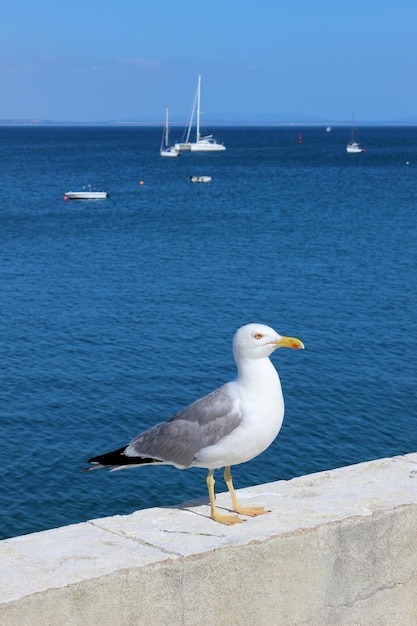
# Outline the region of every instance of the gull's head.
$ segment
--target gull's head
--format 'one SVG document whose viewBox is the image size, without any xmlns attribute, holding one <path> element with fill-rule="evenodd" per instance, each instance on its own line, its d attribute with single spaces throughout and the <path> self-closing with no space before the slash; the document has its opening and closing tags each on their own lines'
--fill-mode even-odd
<svg viewBox="0 0 417 626">
<path fill-rule="evenodd" d="M 248 324 L 238 329 L 234 337 L 233 344 L 233 353 L 236 361 L 243 359 L 259 359 L 269 357 L 276 348 L 284 347 L 296 349 L 304 349 L 304 345 L 299 339 L 278 334 L 275 330 L 268 326 L 263 324 Z"/>
</svg>

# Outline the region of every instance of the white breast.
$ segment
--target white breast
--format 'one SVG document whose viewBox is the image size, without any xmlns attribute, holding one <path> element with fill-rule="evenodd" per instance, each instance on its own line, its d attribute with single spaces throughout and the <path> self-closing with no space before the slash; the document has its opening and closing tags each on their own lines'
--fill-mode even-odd
<svg viewBox="0 0 417 626">
<path fill-rule="evenodd" d="M 284 415 L 284 404 L 280 381 L 277 373 L 269 359 L 251 362 L 255 365 L 235 382 L 231 384 L 231 391 L 238 403 L 241 414 L 241 422 L 237 428 L 214 445 L 201 449 L 197 454 L 193 466 L 213 469 L 245 462 L 253 458 L 265 450 L 276 437 L 281 427 Z"/>
</svg>

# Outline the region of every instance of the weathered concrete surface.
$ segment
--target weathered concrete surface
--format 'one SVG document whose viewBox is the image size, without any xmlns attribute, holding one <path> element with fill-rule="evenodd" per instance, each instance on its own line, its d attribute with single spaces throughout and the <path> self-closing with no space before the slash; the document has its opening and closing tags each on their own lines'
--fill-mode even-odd
<svg viewBox="0 0 417 626">
<path fill-rule="evenodd" d="M 217 524 L 210 519 L 208 505 L 138 511 L 131 515 L 105 518 L 0 542 L 0 625 L 5 626 L 254 626 L 412 626 L 417 623 L 417 453 L 338 469 L 238 491 L 241 501 L 265 506 L 271 513 L 232 527 Z M 227 494 L 219 494 L 218 505 L 227 508 L 230 502 Z"/>
</svg>

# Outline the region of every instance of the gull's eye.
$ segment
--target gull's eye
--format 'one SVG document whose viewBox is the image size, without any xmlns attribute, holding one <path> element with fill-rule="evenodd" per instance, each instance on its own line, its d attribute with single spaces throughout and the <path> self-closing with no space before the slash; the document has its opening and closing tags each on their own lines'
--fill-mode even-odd
<svg viewBox="0 0 417 626">
<path fill-rule="evenodd" d="M 255 333 L 254 336 L 255 339 L 258 340 L 262 339 L 263 338 L 263 334 L 261 333 Z"/>
</svg>

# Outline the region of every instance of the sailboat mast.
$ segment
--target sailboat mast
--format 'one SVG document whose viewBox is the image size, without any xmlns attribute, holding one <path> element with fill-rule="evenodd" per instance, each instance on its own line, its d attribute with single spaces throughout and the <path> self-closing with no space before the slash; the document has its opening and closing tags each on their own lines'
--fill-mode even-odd
<svg viewBox="0 0 417 626">
<path fill-rule="evenodd" d="M 194 98 L 191 116 L 186 135 L 185 142 L 186 143 L 190 142 L 189 141 L 190 135 L 192 129 L 195 111 L 196 111 L 196 107 L 197 105 L 197 110 L 198 112 L 198 108 L 197 103 L 199 90 L 198 88 Z M 197 135 L 199 132 L 198 127 L 197 129 Z"/>
<path fill-rule="evenodd" d="M 168 107 L 166 107 L 165 126 L 165 146 L 168 147 L 169 143 L 168 137 L 169 133 L 168 122 Z"/>
<path fill-rule="evenodd" d="M 351 142 L 354 143 L 355 139 L 354 134 L 355 128 L 354 111 L 352 111 L 352 119 L 351 136 Z"/>
<path fill-rule="evenodd" d="M 196 143 L 198 143 L 200 139 L 200 99 L 201 79 L 201 75 L 198 76 L 197 98 L 197 102 L 196 121 Z"/>
</svg>

